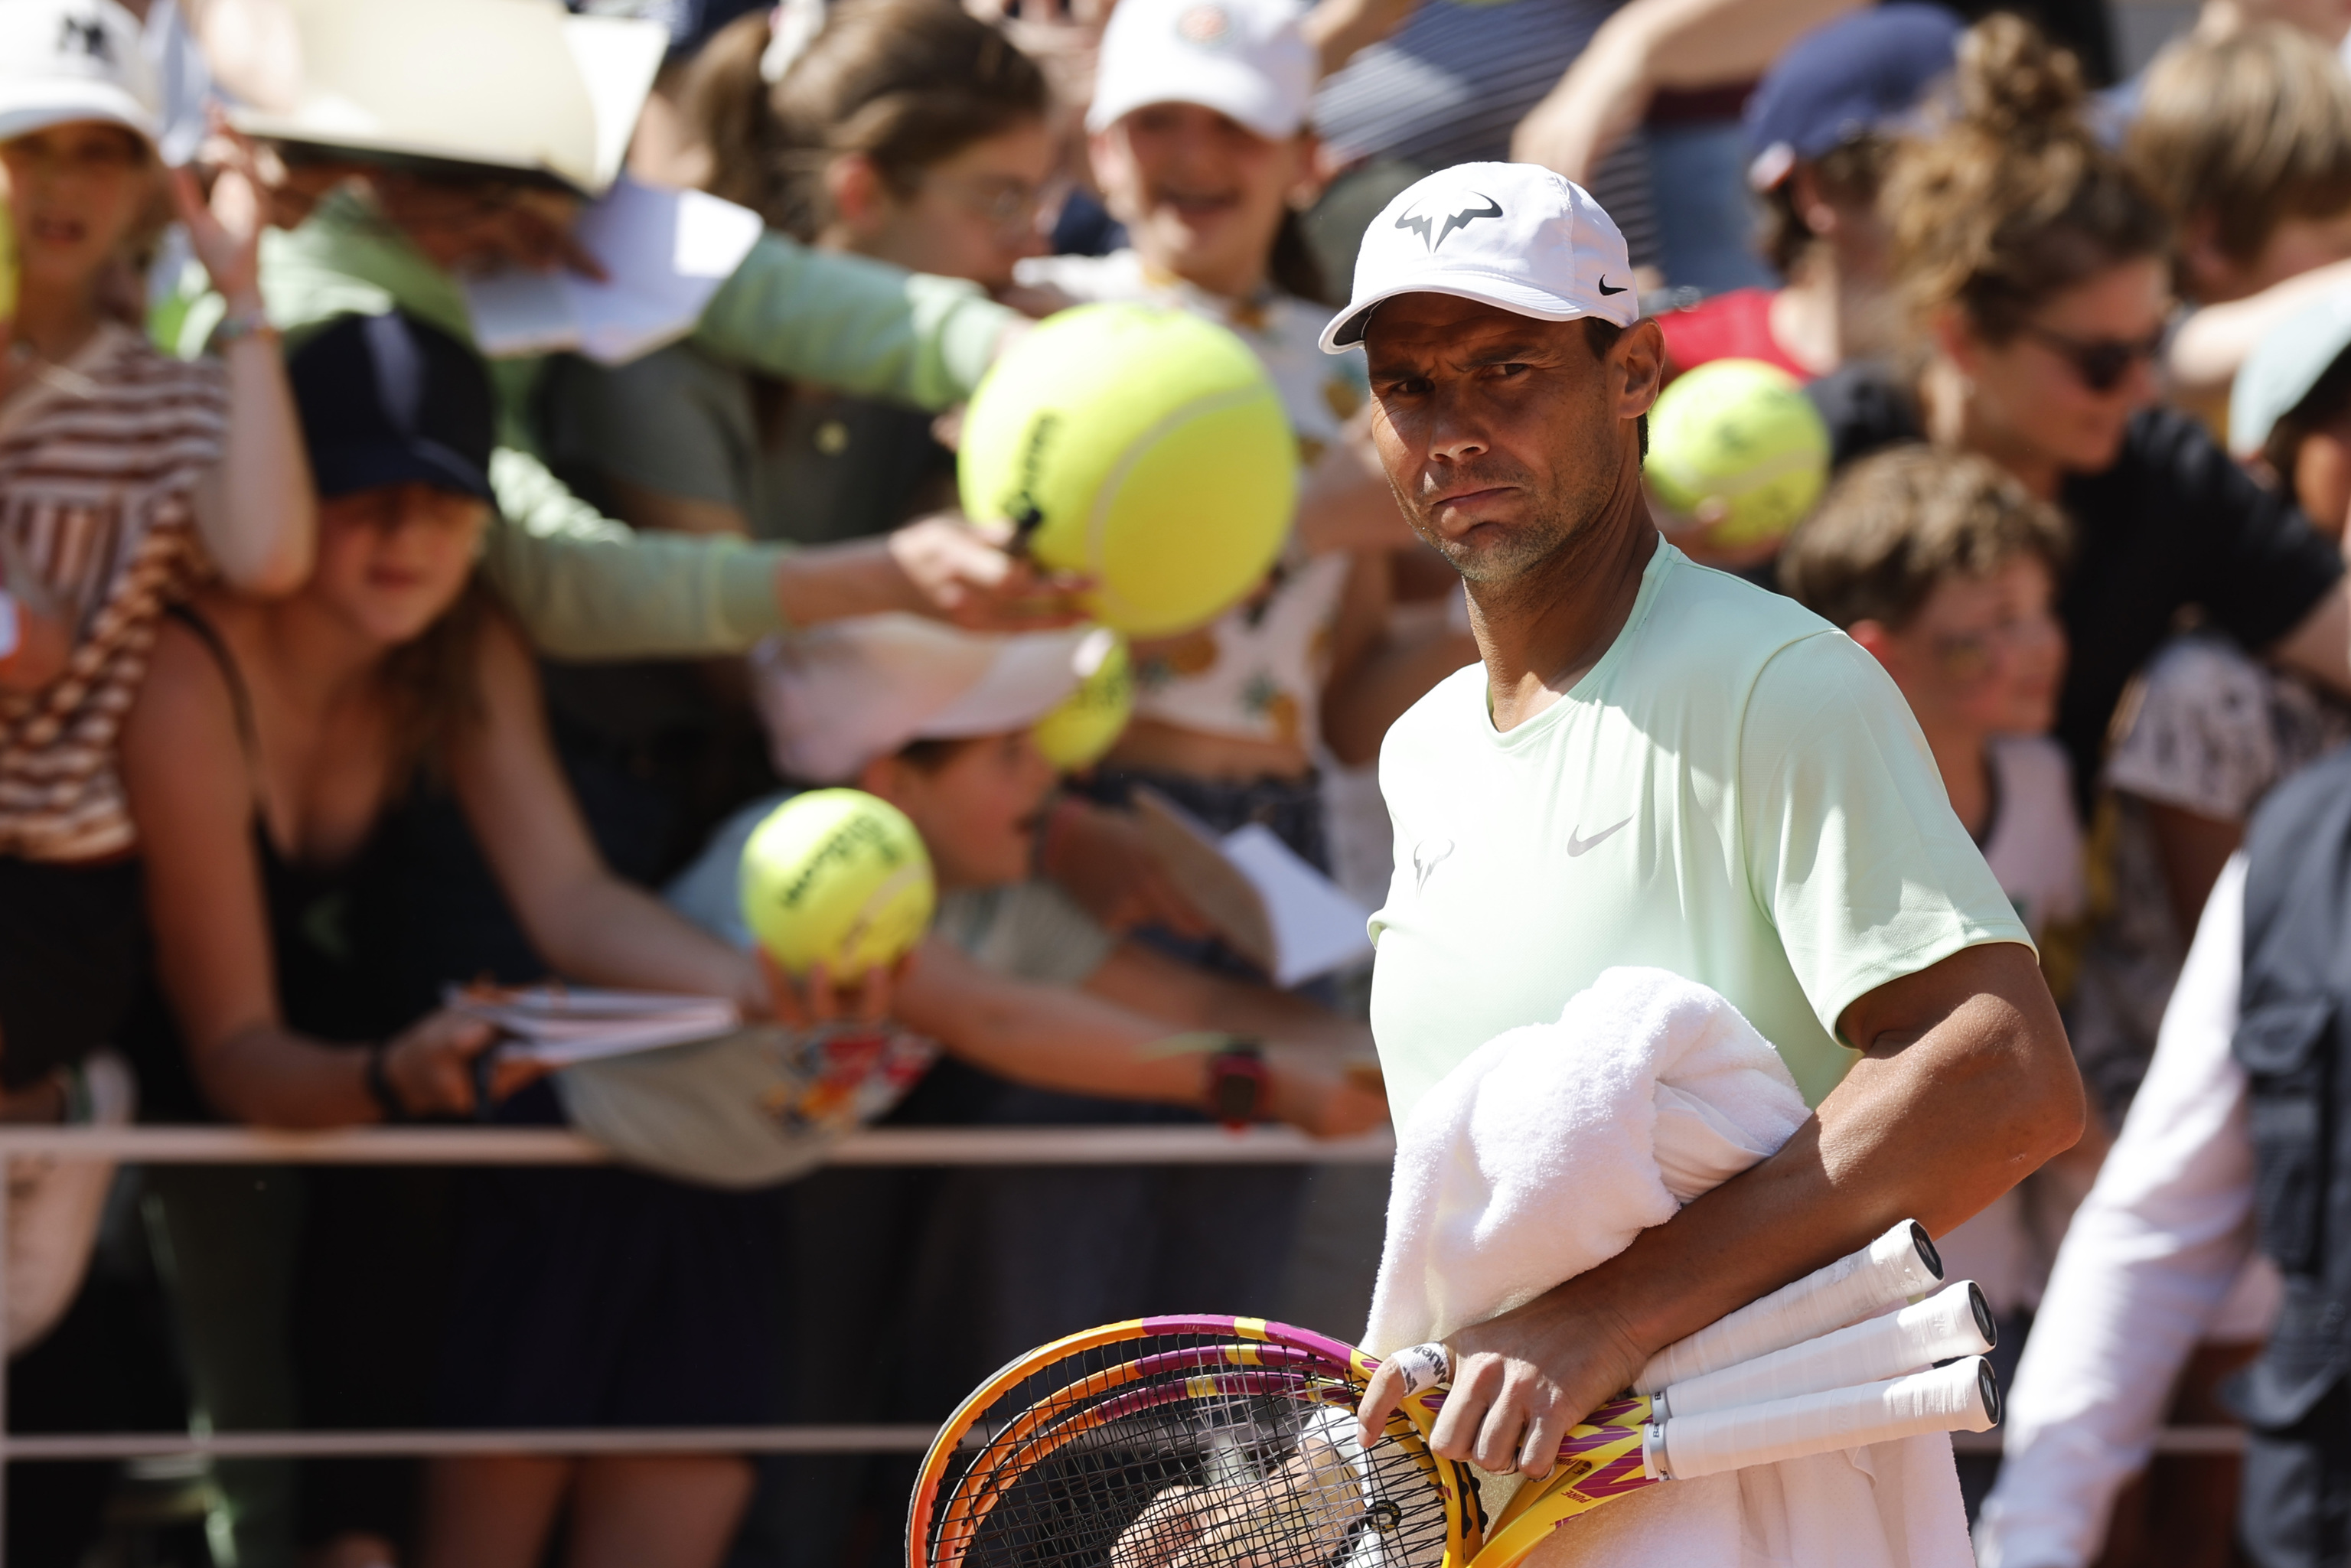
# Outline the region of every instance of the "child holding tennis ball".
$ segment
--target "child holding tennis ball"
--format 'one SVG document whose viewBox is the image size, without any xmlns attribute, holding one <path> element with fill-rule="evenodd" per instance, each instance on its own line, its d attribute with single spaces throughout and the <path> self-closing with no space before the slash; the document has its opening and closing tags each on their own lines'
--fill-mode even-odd
<svg viewBox="0 0 2351 1568">
<path fill-rule="evenodd" d="M 1328 309 L 1314 301 L 1323 287 L 1296 216 L 1318 191 L 1308 115 L 1318 67 L 1290 0 L 1123 0 L 1104 33 L 1089 127 L 1093 168 L 1111 211 L 1126 225 L 1132 246 L 1102 257 L 1051 256 L 1021 263 L 1019 280 L 1072 301 L 1134 300 L 1195 312 L 1232 329 L 1259 354 L 1279 390 L 1304 464 L 1343 439 L 1347 420 L 1366 400 L 1361 361 L 1322 355 L 1316 343 Z M 1261 589 L 1205 627 L 1136 645 L 1136 714 L 1099 779 L 1101 796 L 1117 802 L 1134 783 L 1150 783 L 1219 831 L 1260 821 L 1311 862 L 1330 865 L 1317 758 L 1322 696 L 1336 668 L 1369 643 L 1384 602 L 1357 602 L 1350 579 L 1381 566 L 1375 552 L 1310 551 L 1294 534 Z"/>
</svg>

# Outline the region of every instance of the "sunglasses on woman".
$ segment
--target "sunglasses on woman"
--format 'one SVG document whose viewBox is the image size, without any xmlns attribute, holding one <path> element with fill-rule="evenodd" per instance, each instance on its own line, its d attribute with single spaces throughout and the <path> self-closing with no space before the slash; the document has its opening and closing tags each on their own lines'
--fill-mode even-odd
<svg viewBox="0 0 2351 1568">
<path fill-rule="evenodd" d="M 2156 361 L 2168 334 L 2168 325 L 2160 326 L 2140 340 L 2098 339 L 2083 340 L 2027 322 L 2022 330 L 2064 360 L 2085 388 L 2097 394 L 2112 392 L 2138 362 Z"/>
</svg>

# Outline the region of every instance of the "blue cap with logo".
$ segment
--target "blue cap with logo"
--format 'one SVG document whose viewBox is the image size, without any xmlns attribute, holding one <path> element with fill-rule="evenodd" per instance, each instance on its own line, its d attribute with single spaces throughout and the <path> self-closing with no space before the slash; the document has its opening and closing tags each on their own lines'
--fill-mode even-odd
<svg viewBox="0 0 2351 1568">
<path fill-rule="evenodd" d="M 1849 14 L 1814 29 L 1789 47 L 1771 68 L 1748 102 L 1744 121 L 1750 182 L 1760 191 L 1775 187 L 1799 160 L 1815 160 L 1846 141 L 1909 119 L 1935 83 L 1952 71 L 1964 23 L 1940 5 L 1896 2 Z"/>
</svg>

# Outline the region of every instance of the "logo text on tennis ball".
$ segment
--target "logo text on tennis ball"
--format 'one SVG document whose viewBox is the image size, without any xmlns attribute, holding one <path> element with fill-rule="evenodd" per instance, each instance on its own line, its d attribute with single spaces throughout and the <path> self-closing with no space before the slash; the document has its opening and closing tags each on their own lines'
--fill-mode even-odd
<svg viewBox="0 0 2351 1568">
<path fill-rule="evenodd" d="M 1061 424 L 1060 415 L 1050 411 L 1041 411 L 1034 420 L 1023 446 L 1019 491 L 1005 504 L 1005 516 L 1015 524 L 1014 552 L 1026 553 L 1029 538 L 1046 520 L 1046 512 L 1037 497 L 1041 487 L 1040 476 L 1044 469 L 1046 448 Z"/>
<path fill-rule="evenodd" d="M 745 916 L 760 943 L 784 968 L 798 974 L 822 961 L 844 978 L 894 962 L 918 942 L 934 909 L 935 891 L 929 860 L 913 823 L 889 803 L 855 789 L 814 790 L 786 801 L 759 824 L 745 845 L 740 880 Z"/>
</svg>

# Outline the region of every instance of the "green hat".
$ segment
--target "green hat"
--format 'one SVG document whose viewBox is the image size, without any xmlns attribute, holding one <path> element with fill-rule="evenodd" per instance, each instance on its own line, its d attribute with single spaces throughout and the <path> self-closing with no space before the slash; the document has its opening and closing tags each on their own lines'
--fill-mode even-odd
<svg viewBox="0 0 2351 1568">
<path fill-rule="evenodd" d="M 2295 411 L 2351 344 L 2351 291 L 2335 293 L 2295 312 L 2266 333 L 2234 379 L 2229 411 L 2229 440 L 2233 453 L 2242 458 L 2260 454 L 2278 421 Z"/>
</svg>

